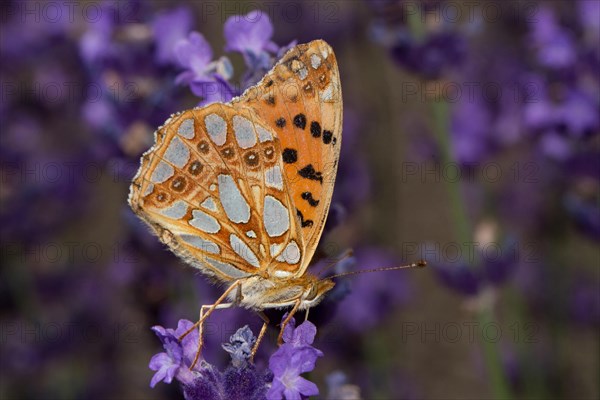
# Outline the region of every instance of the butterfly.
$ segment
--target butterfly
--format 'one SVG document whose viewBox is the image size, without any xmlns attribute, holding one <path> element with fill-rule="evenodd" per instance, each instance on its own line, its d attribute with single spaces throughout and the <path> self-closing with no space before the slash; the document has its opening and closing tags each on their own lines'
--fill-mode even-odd
<svg viewBox="0 0 600 400">
<path fill-rule="evenodd" d="M 226 285 L 223 295 L 212 304 L 202 306 L 198 323 L 201 341 L 203 321 L 216 309 L 237 305 L 256 311 L 264 322 L 251 355 L 254 355 L 270 321 L 263 309 L 292 307 L 281 327 L 278 340 L 281 344 L 283 330 L 297 310 L 307 310 L 319 303 L 335 283 L 329 279 L 319 279 L 307 270 L 322 234 L 332 197 L 342 138 L 342 95 L 337 61 L 331 47 L 320 39 L 291 48 L 261 81 L 228 103 L 217 103 L 173 114 L 155 133 L 155 145 L 142 156 L 140 169 L 132 181 L 128 202 L 133 210 L 174 253 L 217 283 Z"/>
</svg>

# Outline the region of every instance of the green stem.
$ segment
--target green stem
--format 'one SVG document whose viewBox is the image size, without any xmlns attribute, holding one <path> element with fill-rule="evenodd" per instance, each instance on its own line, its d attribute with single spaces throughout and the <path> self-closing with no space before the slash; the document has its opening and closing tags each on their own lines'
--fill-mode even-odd
<svg viewBox="0 0 600 400">
<path fill-rule="evenodd" d="M 484 339 L 482 344 L 485 361 L 495 399 L 511 399 L 512 395 L 505 376 L 499 351 L 498 344 Z M 450 200 L 450 205 L 457 238 L 465 245 L 473 240 L 473 233 L 462 192 L 460 182 L 452 182 L 446 181 L 446 186 Z M 440 150 L 443 165 L 457 165 L 451 145 L 449 133 L 449 110 L 448 103 L 444 100 L 432 103 L 433 128 Z M 487 307 L 478 314 L 479 325 L 483 327 L 494 321 L 494 310 Z M 468 260 L 472 268 L 477 267 L 479 259 Z"/>
<path fill-rule="evenodd" d="M 457 165 L 454 160 L 450 141 L 448 124 L 449 118 L 449 108 L 447 102 L 442 100 L 437 102 L 432 103 L 433 123 L 433 130 L 440 147 L 442 168 L 452 165 Z M 457 238 L 461 241 L 463 246 L 472 241 L 473 236 L 461 189 L 460 180 L 452 182 L 445 180 L 450 202 L 453 218 L 457 232 Z M 473 263 L 475 260 L 468 260 Z"/>
<path fill-rule="evenodd" d="M 484 356 L 494 395 L 496 399 L 510 399 L 512 397 L 502 366 L 497 344 L 485 339 L 482 344 L 483 348 Z M 444 101 L 432 103 L 433 125 L 433 129 L 440 148 L 442 161 L 443 165 L 456 165 L 451 148 L 449 133 L 449 109 L 448 104 Z M 465 202 L 462 194 L 460 182 L 456 182 L 452 183 L 447 181 L 446 185 L 450 199 L 454 224 L 456 228 L 457 237 L 462 241 L 463 245 L 472 241 L 473 233 L 465 207 Z M 478 319 L 481 327 L 486 326 L 493 321 L 494 313 L 491 308 L 487 308 L 478 313 Z M 469 260 L 474 269 L 477 264 L 477 260 Z"/>
<path fill-rule="evenodd" d="M 513 397 L 507 382 L 502 365 L 502 361 L 498 349 L 498 344 L 484 338 L 483 341 L 483 348 L 485 360 L 495 399 L 501 400 L 510 399 Z M 480 312 L 478 316 L 479 322 L 482 327 L 485 327 L 494 322 L 494 314 L 492 309 L 485 309 Z"/>
<path fill-rule="evenodd" d="M 418 41 L 423 39 L 425 35 L 425 26 L 422 20 L 422 15 L 418 9 L 419 12 L 412 12 L 408 13 L 408 25 L 412 34 L 414 38 Z"/>
<path fill-rule="evenodd" d="M 432 128 L 436 137 L 441 153 L 441 161 L 444 166 L 457 165 L 452 150 L 449 125 L 449 104 L 444 100 L 432 102 Z M 482 344 L 486 364 L 495 399 L 512 399 L 512 395 L 505 376 L 497 344 L 489 340 L 484 340 Z M 446 180 L 446 186 L 450 200 L 452 212 L 457 238 L 465 245 L 473 240 L 473 232 L 465 206 L 460 180 L 453 183 Z M 416 38 L 422 38 L 426 28 L 419 13 L 411 13 L 408 22 L 409 27 Z M 494 313 L 492 307 L 487 307 L 478 313 L 478 320 L 482 328 L 494 321 Z M 468 260 L 473 268 L 477 266 L 478 259 Z"/>
</svg>

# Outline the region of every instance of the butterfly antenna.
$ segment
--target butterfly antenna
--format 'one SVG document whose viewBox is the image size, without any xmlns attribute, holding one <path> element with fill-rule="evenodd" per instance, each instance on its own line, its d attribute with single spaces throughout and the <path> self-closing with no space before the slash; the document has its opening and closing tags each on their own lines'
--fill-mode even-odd
<svg viewBox="0 0 600 400">
<path fill-rule="evenodd" d="M 353 254 L 353 250 L 351 249 L 347 249 L 342 255 L 341 257 L 334 261 L 326 265 L 322 268 L 320 269 L 316 275 L 316 276 L 320 276 L 326 271 L 337 265 L 346 259 L 352 256 Z"/>
<path fill-rule="evenodd" d="M 414 268 L 423 268 L 427 266 L 427 262 L 424 260 L 419 261 L 419 262 L 401 266 L 388 267 L 384 267 L 372 269 L 365 270 L 353 271 L 342 273 L 327 277 L 326 279 L 331 279 L 340 277 L 360 274 L 367 273 L 396 270 Z"/>
</svg>

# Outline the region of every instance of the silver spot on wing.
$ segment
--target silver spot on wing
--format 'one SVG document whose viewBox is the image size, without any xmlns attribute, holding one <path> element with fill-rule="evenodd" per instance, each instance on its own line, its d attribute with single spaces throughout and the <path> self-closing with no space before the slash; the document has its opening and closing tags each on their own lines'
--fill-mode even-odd
<svg viewBox="0 0 600 400">
<path fill-rule="evenodd" d="M 194 124 L 194 120 L 192 119 L 185 119 L 180 125 L 177 133 L 183 137 L 187 139 L 192 139 L 195 137 Z"/>
<path fill-rule="evenodd" d="M 186 234 L 181 235 L 181 239 L 188 244 L 193 247 L 208 253 L 216 254 L 220 254 L 220 249 L 218 245 L 208 240 L 203 239 L 197 236 Z"/>
<path fill-rule="evenodd" d="M 263 222 L 268 235 L 272 237 L 282 236 L 281 235 L 288 231 L 290 224 L 289 213 L 287 208 L 277 199 L 269 195 L 265 196 L 263 212 Z"/>
<path fill-rule="evenodd" d="M 189 224 L 207 233 L 218 233 L 221 227 L 217 220 L 213 217 L 200 210 L 192 210 L 193 219 L 189 220 Z"/>
<path fill-rule="evenodd" d="M 257 268 L 259 267 L 259 261 L 257 257 L 247 244 L 241 239 L 234 234 L 230 234 L 230 244 L 234 252 L 244 259 L 251 265 Z"/>
<path fill-rule="evenodd" d="M 230 175 L 218 175 L 218 182 L 219 196 L 222 205 L 228 218 L 235 223 L 247 223 L 250 218 L 250 208 L 244 197 L 242 195 L 239 189 Z"/>
<path fill-rule="evenodd" d="M 226 141 L 227 137 L 227 126 L 226 122 L 222 117 L 218 115 L 213 113 L 206 116 L 204 120 L 205 122 L 207 132 L 212 141 L 219 146 L 223 145 Z"/>
</svg>

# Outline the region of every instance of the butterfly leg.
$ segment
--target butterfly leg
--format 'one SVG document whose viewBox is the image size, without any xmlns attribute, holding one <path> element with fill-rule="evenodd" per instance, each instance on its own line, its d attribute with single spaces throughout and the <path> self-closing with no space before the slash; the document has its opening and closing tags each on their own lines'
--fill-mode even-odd
<svg viewBox="0 0 600 400">
<path fill-rule="evenodd" d="M 263 325 L 260 331 L 257 339 L 251 353 L 251 357 L 250 360 L 252 361 L 266 332 L 267 329 L 270 322 L 270 320 L 266 314 L 262 311 L 257 311 L 257 313 L 261 318 L 263 321 Z"/>
<path fill-rule="evenodd" d="M 200 320 L 204 321 L 198 325 L 198 330 L 199 334 L 198 341 L 198 346 L 196 354 L 194 359 L 189 369 L 192 370 L 196 364 L 199 358 L 203 344 L 203 332 L 205 319 L 216 309 L 224 309 L 232 307 L 236 305 L 236 302 L 231 302 L 229 303 L 222 303 L 213 308 L 214 305 L 205 305 L 201 306 L 200 316 Z"/>
<path fill-rule="evenodd" d="M 291 319 L 297 311 L 301 303 L 299 299 L 298 299 L 294 305 L 292 309 L 282 323 L 281 326 L 277 342 L 280 347 L 283 343 L 283 335 L 285 328 Z"/>
<path fill-rule="evenodd" d="M 199 329 L 199 347 L 193 362 L 189 369 L 192 369 L 198 361 L 201 350 L 202 340 L 202 327 L 204 322 L 216 308 L 227 308 L 237 304 L 237 301 L 233 303 L 226 303 L 222 304 L 223 302 L 231 292 L 240 286 L 241 281 L 236 281 L 220 296 L 214 304 L 210 305 L 205 305 L 201 307 L 200 316 L 199 321 L 197 322 L 179 337 L 180 341 L 192 331 L 197 328 Z M 206 307 L 206 312 L 204 311 Z"/>
</svg>

